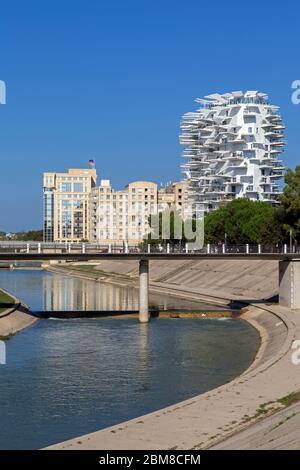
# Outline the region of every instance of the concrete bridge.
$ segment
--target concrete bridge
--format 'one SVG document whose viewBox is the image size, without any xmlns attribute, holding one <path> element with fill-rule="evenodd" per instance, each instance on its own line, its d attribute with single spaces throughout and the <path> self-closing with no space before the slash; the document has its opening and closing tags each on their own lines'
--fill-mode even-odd
<svg viewBox="0 0 300 470">
<path fill-rule="evenodd" d="M 37 261 L 85 261 L 111 259 L 119 260 L 124 259 L 139 261 L 139 319 L 141 323 L 147 323 L 149 319 L 149 260 L 161 260 L 165 259 L 180 260 L 218 259 L 243 260 L 279 260 L 279 304 L 294 309 L 300 308 L 300 253 L 293 248 L 286 245 L 279 247 L 266 247 L 259 245 L 254 246 L 246 245 L 241 246 L 215 245 L 208 245 L 202 249 L 196 251 L 190 250 L 188 244 L 182 247 L 173 247 L 169 245 L 159 247 L 147 245 L 145 252 L 135 247 L 130 247 L 125 244 L 121 246 L 104 245 L 98 245 L 82 243 L 71 244 L 67 243 L 52 244 L 46 243 L 23 243 L 5 242 L 0 244 L 0 262 Z"/>
</svg>

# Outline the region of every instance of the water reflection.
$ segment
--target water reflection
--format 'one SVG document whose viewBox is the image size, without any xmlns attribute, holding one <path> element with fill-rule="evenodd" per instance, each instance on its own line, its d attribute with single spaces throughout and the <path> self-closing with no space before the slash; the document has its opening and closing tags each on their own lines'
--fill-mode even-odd
<svg viewBox="0 0 300 470">
<path fill-rule="evenodd" d="M 146 370 L 149 365 L 149 329 L 147 324 L 141 323 L 138 326 L 139 331 L 138 334 L 138 351 L 139 360 L 138 362 L 140 371 L 141 370 Z"/>
<path fill-rule="evenodd" d="M 85 310 L 96 311 L 119 310 L 124 311 L 138 309 L 138 290 L 128 286 L 115 285 L 50 273 L 46 271 L 40 270 L 29 271 L 25 270 L 3 271 L 0 270 L 0 285 L 21 299 L 34 311 L 64 311 Z M 150 306 L 154 306 L 158 307 L 162 310 L 170 309 L 205 310 L 224 310 L 224 307 L 217 307 L 203 303 L 177 298 L 173 298 L 167 295 L 156 294 L 150 293 L 149 300 Z"/>
<path fill-rule="evenodd" d="M 54 274 L 43 276 L 43 310 L 50 311 L 82 310 L 97 311 L 119 310 L 118 311 L 134 310 L 138 309 L 138 297 L 136 289 L 123 286 L 119 286 L 87 280 Z"/>
<path fill-rule="evenodd" d="M 65 311 L 69 310 L 74 311 L 123 311 L 138 310 L 138 290 L 133 287 L 122 286 L 106 283 L 78 278 L 74 278 L 57 274 L 44 273 L 43 278 L 43 311 Z M 149 293 L 149 305 L 158 307 L 162 310 L 173 309 L 201 310 L 202 309 L 218 310 L 218 307 L 213 306 L 198 302 L 175 298 L 165 295 Z"/>
</svg>

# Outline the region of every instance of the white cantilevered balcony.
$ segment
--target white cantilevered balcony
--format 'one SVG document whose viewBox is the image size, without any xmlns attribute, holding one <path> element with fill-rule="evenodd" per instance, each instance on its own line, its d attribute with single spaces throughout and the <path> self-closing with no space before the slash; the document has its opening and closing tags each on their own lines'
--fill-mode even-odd
<svg viewBox="0 0 300 470">
<path fill-rule="evenodd" d="M 181 123 L 182 133 L 180 141 L 185 147 L 183 155 L 188 161 L 181 167 L 188 177 L 190 198 L 194 200 L 201 200 L 202 207 L 208 207 L 212 210 L 218 207 L 219 196 L 225 187 L 228 198 L 243 197 L 249 197 L 255 200 L 266 200 L 263 196 L 282 176 L 284 167 L 278 157 L 285 143 L 283 139 L 284 126 L 280 117 L 278 107 L 270 105 L 267 100 L 267 95 L 253 91 L 227 93 L 222 95 L 214 94 L 198 100 L 201 106 L 197 111 L 184 116 Z M 269 183 L 260 184 L 259 176 L 263 170 Z M 242 175 L 245 180 L 242 184 L 240 179 Z M 206 204 L 208 196 L 210 202 Z M 246 182 L 251 179 L 251 184 Z M 215 203 L 211 204 L 212 199 Z"/>
</svg>

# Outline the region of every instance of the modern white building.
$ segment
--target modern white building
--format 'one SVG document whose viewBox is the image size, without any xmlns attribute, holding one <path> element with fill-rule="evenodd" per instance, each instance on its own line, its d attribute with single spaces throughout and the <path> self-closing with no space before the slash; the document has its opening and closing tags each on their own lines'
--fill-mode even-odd
<svg viewBox="0 0 300 470">
<path fill-rule="evenodd" d="M 259 200 L 278 205 L 278 198 L 280 194 L 280 180 L 283 176 L 284 166 L 279 158 L 285 144 L 283 138 L 284 126 L 281 119 L 278 106 L 270 105 L 267 94 L 254 91 L 224 93 L 222 94 L 211 94 L 202 99 L 195 99 L 202 106 L 194 112 L 190 112 L 184 115 L 181 122 L 181 130 L 180 143 L 185 146 L 183 154 L 187 161 L 182 167 L 188 181 L 188 199 L 193 208 L 193 212 L 198 217 L 218 208 L 234 198 L 246 197 L 252 200 Z"/>
</svg>

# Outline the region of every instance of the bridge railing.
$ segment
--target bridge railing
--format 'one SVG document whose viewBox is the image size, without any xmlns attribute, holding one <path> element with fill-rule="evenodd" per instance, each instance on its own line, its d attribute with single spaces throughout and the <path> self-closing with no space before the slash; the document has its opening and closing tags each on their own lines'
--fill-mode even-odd
<svg viewBox="0 0 300 470">
<path fill-rule="evenodd" d="M 214 244 L 208 244 L 201 249 L 195 250 L 192 244 L 185 243 L 177 244 L 168 243 L 138 246 L 129 245 L 128 243 L 118 244 L 77 243 L 19 242 L 5 241 L 0 243 L 0 253 L 27 253 L 31 254 L 54 253 L 86 254 L 99 253 L 113 253 L 117 254 L 122 253 L 164 253 L 168 254 L 181 253 L 205 253 L 213 255 L 218 254 L 269 254 L 300 253 L 300 247 L 296 246 L 282 245 L 252 245 L 248 244 L 238 245 L 231 245 L 222 243 Z"/>
</svg>

